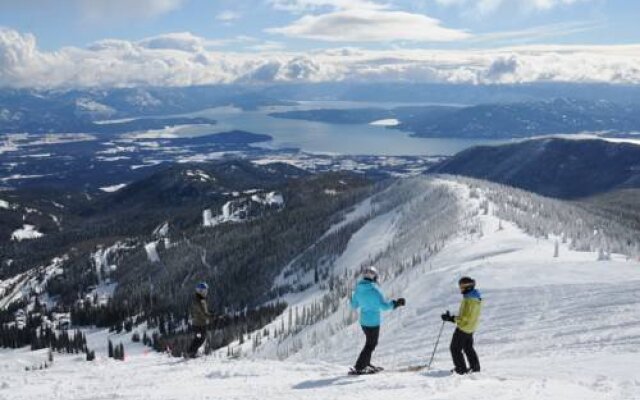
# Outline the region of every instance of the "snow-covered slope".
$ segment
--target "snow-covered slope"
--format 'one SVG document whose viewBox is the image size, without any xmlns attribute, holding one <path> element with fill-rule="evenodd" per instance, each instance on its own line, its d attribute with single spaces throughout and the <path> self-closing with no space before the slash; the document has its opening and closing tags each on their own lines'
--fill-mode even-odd
<svg viewBox="0 0 640 400">
<path fill-rule="evenodd" d="M 262 330 L 232 350 L 243 353 L 238 360 L 226 359 L 227 350 L 193 361 L 183 362 L 153 353 L 133 352 L 124 363 L 105 359 L 105 354 L 98 352 L 98 360 L 91 365 L 76 358 L 59 356 L 51 369 L 27 372 L 17 366 L 33 353 L 0 352 L 0 399 L 30 399 L 46 394 L 49 398 L 70 399 L 92 398 L 161 399 L 395 399 L 595 399 L 628 400 L 640 398 L 640 291 L 640 263 L 637 258 L 614 254 L 601 262 L 597 250 L 578 252 L 571 247 L 610 242 L 626 233 L 614 224 L 597 229 L 603 240 L 572 240 L 577 228 L 566 226 L 565 214 L 585 216 L 567 205 L 559 216 L 554 231 L 534 237 L 524 232 L 533 229 L 519 218 L 520 227 L 497 216 L 516 215 L 495 202 L 500 187 L 466 180 L 420 178 L 388 189 L 382 202 L 369 199 L 353 213 L 376 210 L 375 215 L 353 236 L 346 250 L 333 264 L 336 275 L 349 288 L 361 263 L 374 262 L 383 272 L 382 289 L 392 297 L 406 296 L 407 307 L 385 314 L 380 343 L 372 361 L 389 369 L 375 376 L 347 377 L 344 372 L 354 363 L 364 339 L 345 298 L 338 298 L 335 312 L 326 312 L 309 325 L 295 315 L 327 300 L 328 285 L 319 285 L 289 298 L 292 318 L 288 311 L 267 327 L 269 337 Z M 452 367 L 447 348 L 454 326 L 447 324 L 431 371 L 398 372 L 398 368 L 427 362 L 441 326 L 440 313 L 447 309 L 456 311 L 460 297 L 456 289 L 457 278 L 467 274 L 475 278 L 486 302 L 476 342 L 483 372 L 465 377 L 449 376 L 444 372 Z M 545 225 L 546 214 L 534 212 L 540 204 L 551 207 L 543 198 L 526 197 L 537 228 Z M 509 204 L 519 208 L 523 193 L 509 192 Z M 281 329 L 295 333 L 275 335 Z"/>
</svg>

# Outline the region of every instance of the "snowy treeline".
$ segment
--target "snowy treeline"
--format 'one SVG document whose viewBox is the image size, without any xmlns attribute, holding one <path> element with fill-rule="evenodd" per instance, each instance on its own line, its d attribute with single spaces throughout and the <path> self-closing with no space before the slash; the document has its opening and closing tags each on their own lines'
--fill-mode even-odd
<svg viewBox="0 0 640 400">
<path fill-rule="evenodd" d="M 285 269 L 281 275 L 281 280 L 285 281 L 279 284 L 275 289 L 276 293 L 280 295 L 286 293 L 303 291 L 315 284 L 319 284 L 321 289 L 326 289 L 327 285 L 332 286 L 334 278 L 333 274 L 334 264 L 335 261 L 345 249 L 353 234 L 359 230 L 371 217 L 371 215 L 366 217 L 360 218 L 323 237 L 321 240 L 310 247 L 293 260 Z"/>
<path fill-rule="evenodd" d="M 314 300 L 291 308 L 264 331 L 254 333 L 252 349 L 260 357 L 285 359 L 303 349 L 309 349 L 333 336 L 336 332 L 354 324 L 358 315 L 350 310 L 349 299 L 363 265 L 372 264 L 379 268 L 382 281 L 389 280 L 418 265 L 424 264 L 431 256 L 439 251 L 450 237 L 456 234 L 474 234 L 480 230 L 469 213 L 465 213 L 460 203 L 459 189 L 436 179 L 423 177 L 399 181 L 372 198 L 372 212 L 369 221 L 376 217 L 393 216 L 390 229 L 394 230 L 393 238 L 383 251 L 370 255 L 362 265 L 342 265 L 338 259 L 325 284 L 317 285 L 321 292 Z M 390 289 L 392 294 L 403 282 L 394 282 Z M 272 340 L 262 342 L 266 331 Z M 322 260 L 321 254 L 315 254 L 315 260 Z"/>
<path fill-rule="evenodd" d="M 323 259 L 330 258 L 327 281 L 320 280 L 315 288 L 320 291 L 297 306 L 291 307 L 265 331 L 252 335 L 255 356 L 283 359 L 302 351 L 322 351 L 323 346 L 329 346 L 330 338 L 338 331 L 347 328 L 356 321 L 358 315 L 350 310 L 349 298 L 362 266 L 372 264 L 378 268 L 387 294 L 392 298 L 399 295 L 412 275 L 405 272 L 421 267 L 414 273 L 421 273 L 429 268 L 429 258 L 440 251 L 452 237 L 472 238 L 484 234 L 482 225 L 476 217 L 480 214 L 492 214 L 503 220 L 512 222 L 532 236 L 542 238 L 555 237 L 557 242 L 553 257 L 563 257 L 559 252 L 559 243 L 568 244 L 573 250 L 598 252 L 598 259 L 608 259 L 611 253 L 619 253 L 637 257 L 640 248 L 638 232 L 618 221 L 600 216 L 575 203 L 551 199 L 510 187 L 474 179 L 446 176 L 414 178 L 400 181 L 373 197 L 371 215 L 362 221 L 362 225 L 373 223 L 376 217 L 393 216 L 388 228 L 393 231 L 393 236 L 384 250 L 369 255 L 361 265 L 343 265 L 338 253 L 323 253 L 320 247 L 314 248 L 314 255 L 307 260 L 313 269 L 313 261 L 322 264 Z M 268 335 L 271 340 L 262 340 Z"/>
<path fill-rule="evenodd" d="M 483 206 L 486 213 L 490 213 L 502 219 L 511 221 L 527 233 L 535 237 L 542 237 L 547 238 L 551 235 L 558 237 L 563 243 L 567 243 L 573 250 L 599 252 L 599 259 L 607 259 L 611 253 L 617 253 L 635 257 L 640 256 L 640 236 L 637 231 L 622 221 L 615 220 L 611 214 L 605 217 L 588 210 L 577 203 L 548 198 L 508 186 L 470 178 L 454 177 L 448 177 L 471 187 L 472 192 L 478 196 L 485 199 Z"/>
</svg>

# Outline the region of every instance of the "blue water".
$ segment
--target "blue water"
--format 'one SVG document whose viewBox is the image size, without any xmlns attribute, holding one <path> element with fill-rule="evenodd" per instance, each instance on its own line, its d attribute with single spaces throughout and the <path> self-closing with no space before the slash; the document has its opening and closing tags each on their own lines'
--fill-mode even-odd
<svg viewBox="0 0 640 400">
<path fill-rule="evenodd" d="M 184 128 L 179 131 L 180 135 L 195 136 L 232 130 L 242 130 L 250 132 L 270 135 L 275 139 L 264 146 L 272 148 L 299 148 L 307 152 L 360 155 L 451 155 L 470 147 L 482 144 L 496 144 L 500 142 L 492 140 L 446 139 L 419 138 L 411 137 L 409 133 L 384 127 L 365 124 L 346 125 L 274 118 L 267 115 L 272 112 L 305 109 L 338 108 L 386 107 L 390 108 L 408 104 L 388 103 L 372 103 L 325 101 L 321 102 L 305 102 L 297 106 L 286 106 L 270 107 L 254 111 L 245 111 L 230 107 L 221 107 L 190 114 L 192 116 L 205 116 L 217 120 L 218 124 L 214 126 Z"/>
</svg>

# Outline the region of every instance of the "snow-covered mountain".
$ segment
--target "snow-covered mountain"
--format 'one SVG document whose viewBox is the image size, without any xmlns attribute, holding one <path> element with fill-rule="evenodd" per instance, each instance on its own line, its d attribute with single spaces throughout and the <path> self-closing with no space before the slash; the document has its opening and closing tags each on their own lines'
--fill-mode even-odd
<svg viewBox="0 0 640 400">
<path fill-rule="evenodd" d="M 540 138 L 496 146 L 478 146 L 463 151 L 433 167 L 431 172 L 461 175 L 498 182 L 553 197 L 575 199 L 621 189 L 640 188 L 640 145 L 629 143 L 617 143 L 601 139 Z"/>
<path fill-rule="evenodd" d="M 129 343 L 129 335 L 96 330 L 87 331 L 88 346 L 97 350 L 97 360 L 89 364 L 77 356 L 59 356 L 47 370 L 25 372 L 24 368 L 45 361 L 46 353 L 0 350 L 0 398 L 29 399 L 45 394 L 56 398 L 75 399 L 96 397 L 138 399 L 202 398 L 251 399 L 401 399 L 431 398 L 446 399 L 638 399 L 640 388 L 640 327 L 638 285 L 640 281 L 640 234 L 616 219 L 602 217 L 576 204 L 545 198 L 520 190 L 470 179 L 439 176 L 402 180 L 363 201 L 285 268 L 273 285 L 299 287 L 284 297 L 289 306 L 275 321 L 212 355 L 186 363 L 148 350 L 140 344 L 129 344 L 125 363 L 106 358 L 106 339 Z M 484 307 L 476 342 L 483 372 L 468 376 L 448 376 L 451 365 L 448 344 L 454 327 L 446 324 L 431 371 L 399 372 L 401 368 L 427 362 L 441 327 L 440 313 L 447 309 L 456 311 L 460 298 L 455 285 L 461 275 L 474 276 L 483 295 Z M 347 300 L 362 264 L 374 263 L 382 272 L 381 288 L 391 297 L 405 296 L 408 305 L 384 316 L 380 343 L 372 361 L 388 370 L 375 376 L 348 377 L 345 370 L 353 364 L 364 340 Z M 328 244 L 333 234 L 347 226 L 355 230 L 343 249 Z M 290 266 L 322 263 L 322 274 Z"/>
</svg>

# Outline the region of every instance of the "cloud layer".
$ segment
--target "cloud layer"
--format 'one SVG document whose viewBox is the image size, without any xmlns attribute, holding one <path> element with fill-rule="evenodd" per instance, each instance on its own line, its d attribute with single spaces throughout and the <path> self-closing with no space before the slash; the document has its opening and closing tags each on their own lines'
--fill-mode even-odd
<svg viewBox="0 0 640 400">
<path fill-rule="evenodd" d="M 439 21 L 424 15 L 400 11 L 360 10 L 345 10 L 332 12 L 319 15 L 306 15 L 286 27 L 267 29 L 271 33 L 277 33 L 292 37 L 338 42 L 385 42 L 400 41 L 441 42 L 459 40 L 469 38 L 469 34 L 463 31 L 442 27 Z"/>
<path fill-rule="evenodd" d="M 522 11 L 528 12 L 537 11 L 546 11 L 561 6 L 572 5 L 581 2 L 591 2 L 595 0 L 435 0 L 439 3 L 446 6 L 457 6 L 462 7 L 466 10 L 472 9 L 474 13 L 479 13 L 484 15 L 492 13 L 507 5 L 516 7 Z"/>
<path fill-rule="evenodd" d="M 176 10 L 185 4 L 187 0 L 25 0 L 21 1 L 11 0 L 0 0 L 0 12 L 10 12 L 14 10 L 22 8 L 24 9 L 35 8 L 45 12 L 54 8 L 62 8 L 66 6 L 70 6 L 72 10 L 78 12 L 81 18 L 90 21 L 101 21 L 105 19 L 117 18 L 119 20 L 126 19 L 149 18 L 164 14 Z"/>
<path fill-rule="evenodd" d="M 305 52 L 255 52 L 231 52 L 218 50 L 219 41 L 205 39 L 188 33 L 176 33 L 148 38 L 140 41 L 106 40 L 95 43 L 85 48 L 66 47 L 54 52 L 46 52 L 38 49 L 35 36 L 8 29 L 0 29 L 0 87 L 37 87 L 41 88 L 155 86 L 183 86 L 205 84 L 352 81 L 444 82 L 481 84 L 539 82 L 598 82 L 640 84 L 640 45 L 614 46 L 528 46 L 485 50 L 382 50 L 378 51 L 347 48 Z M 255 48 L 257 44 L 249 38 L 239 38 L 237 44 L 244 41 L 246 46 Z"/>
</svg>

